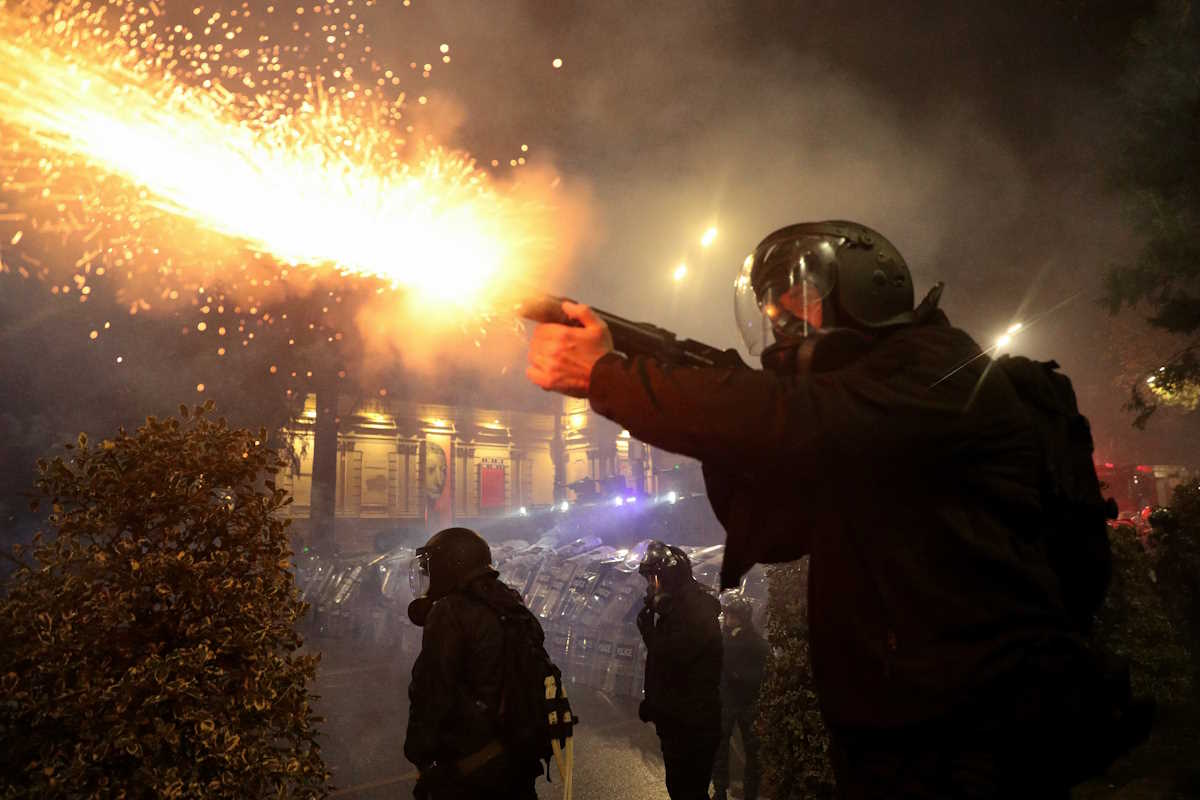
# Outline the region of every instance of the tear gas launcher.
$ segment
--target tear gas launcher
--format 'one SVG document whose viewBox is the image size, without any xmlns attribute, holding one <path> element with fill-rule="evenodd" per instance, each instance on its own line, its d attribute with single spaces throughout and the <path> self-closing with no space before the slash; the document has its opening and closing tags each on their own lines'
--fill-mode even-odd
<svg viewBox="0 0 1200 800">
<path fill-rule="evenodd" d="M 611 333 L 615 350 L 629 357 L 644 356 L 677 366 L 743 368 L 747 367 L 735 349 L 722 350 L 710 345 L 690 339 L 680 339 L 672 332 L 649 323 L 631 321 L 606 311 L 592 307 L 593 314 L 606 323 Z M 576 302 L 567 298 L 544 294 L 538 294 L 527 298 L 519 304 L 518 313 L 526 319 L 540 323 L 553 323 L 581 327 L 578 323 L 565 315 L 561 308 L 563 301 Z"/>
</svg>

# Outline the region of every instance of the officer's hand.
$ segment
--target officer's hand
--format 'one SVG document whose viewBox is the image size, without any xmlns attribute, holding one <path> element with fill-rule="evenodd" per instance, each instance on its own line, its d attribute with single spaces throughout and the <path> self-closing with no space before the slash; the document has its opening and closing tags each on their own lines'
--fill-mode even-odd
<svg viewBox="0 0 1200 800">
<path fill-rule="evenodd" d="M 639 631 L 644 638 L 649 630 L 653 630 L 654 616 L 654 610 L 649 606 L 645 606 L 639 613 L 636 619 L 636 623 Z"/>
<path fill-rule="evenodd" d="M 638 709 L 638 716 L 641 722 L 652 722 L 652 715 L 647 701 L 644 698 L 640 703 Z"/>
<path fill-rule="evenodd" d="M 666 615 L 671 613 L 672 607 L 672 593 L 660 590 L 653 594 L 650 604 L 659 615 Z"/>
<path fill-rule="evenodd" d="M 526 375 L 534 383 L 544 389 L 582 398 L 588 397 L 592 368 L 598 360 L 613 350 L 612 336 L 606 324 L 595 316 L 588 306 L 565 301 L 562 305 L 563 312 L 572 319 L 581 323 L 583 327 L 544 323 L 536 327 L 531 338 Z"/>
</svg>

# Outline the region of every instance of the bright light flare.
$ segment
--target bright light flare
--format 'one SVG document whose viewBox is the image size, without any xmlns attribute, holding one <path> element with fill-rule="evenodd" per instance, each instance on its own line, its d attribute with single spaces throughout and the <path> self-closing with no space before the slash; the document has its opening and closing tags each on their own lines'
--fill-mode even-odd
<svg viewBox="0 0 1200 800">
<path fill-rule="evenodd" d="M 1020 322 L 1014 322 L 1007 328 L 1005 332 L 998 337 L 995 342 L 995 348 L 1000 349 L 1008 347 L 1012 342 L 1014 338 L 1024 327 L 1024 323 Z"/>
<path fill-rule="evenodd" d="M 688 272 L 688 266 L 684 263 L 680 263 L 673 272 L 673 280 L 677 283 L 679 283 L 686 279 Z"/>
<path fill-rule="evenodd" d="M 708 248 L 715 242 L 718 234 L 718 229 L 715 227 L 709 227 L 702 236 L 700 241 L 701 247 Z"/>
<path fill-rule="evenodd" d="M 467 156 L 431 147 L 414 154 L 388 125 L 343 114 L 339 104 L 321 101 L 319 85 L 310 101 L 256 118 L 225 89 L 192 87 L 112 52 L 73 48 L 0 4 L 0 120 L 48 151 L 126 180 L 145 191 L 147 206 L 190 219 L 203 229 L 231 237 L 285 265 L 329 265 L 344 273 L 376 278 L 434 299 L 467 302 L 546 253 L 544 207 L 520 201 L 496 188 Z"/>
</svg>

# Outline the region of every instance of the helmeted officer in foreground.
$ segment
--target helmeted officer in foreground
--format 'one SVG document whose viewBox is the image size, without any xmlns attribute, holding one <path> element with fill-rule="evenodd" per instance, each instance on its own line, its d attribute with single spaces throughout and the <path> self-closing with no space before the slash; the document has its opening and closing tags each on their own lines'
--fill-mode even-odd
<svg viewBox="0 0 1200 800">
<path fill-rule="evenodd" d="M 651 358 L 614 354 L 610 332 L 586 306 L 564 302 L 563 311 L 583 327 L 543 324 L 532 335 L 527 376 L 542 388 L 589 399 L 591 407 L 648 444 L 702 461 L 709 499 L 728 536 L 721 585 L 733 588 L 750 565 L 811 555 L 808 608 L 814 677 L 831 737 L 839 793 L 844 797 L 1064 797 L 1069 785 L 1101 767 L 1126 745 L 1113 730 L 1113 706 L 1101 701 L 1100 676 L 1066 612 L 1062 586 L 1049 564 L 1038 520 L 1046 518 L 1039 478 L 1043 464 L 1038 436 L 1012 382 L 937 307 L 940 284 L 915 308 L 911 275 L 900 253 L 882 235 L 858 223 L 836 221 L 791 225 L 765 237 L 734 279 L 737 323 L 751 354 L 760 355 L 765 369 L 669 367 Z"/>
<path fill-rule="evenodd" d="M 743 797 L 747 800 L 757 800 L 761 771 L 759 756 L 759 742 L 755 727 L 758 694 L 766 671 L 768 644 L 753 624 L 753 605 L 739 590 L 722 595 L 723 664 L 721 686 L 722 712 L 722 731 L 713 766 L 712 780 L 714 791 L 713 800 L 726 800 L 730 781 L 730 743 L 735 730 L 741 730 L 745 761 L 743 780 Z"/>
<path fill-rule="evenodd" d="M 473 531 L 463 528 L 449 528 L 435 534 L 416 554 L 412 569 L 415 599 L 408 610 L 413 623 L 423 627 L 422 648 L 413 668 L 409 692 L 410 706 L 404 754 L 422 772 L 416 796 L 437 799 L 501 798 L 535 799 L 534 780 L 541 770 L 538 761 L 518 762 L 505 749 L 505 733 L 499 729 L 504 632 L 496 609 L 523 622 L 532 638 L 540 644 L 544 635 L 536 618 L 526 609 L 519 594 L 498 580 L 488 543 Z"/>
<path fill-rule="evenodd" d="M 638 571 L 647 579 L 647 594 L 636 621 L 647 648 L 645 695 L 638 712 L 641 720 L 654 723 L 662 748 L 668 793 L 672 800 L 708 800 L 708 790 L 720 729 L 721 632 L 719 626 L 720 603 L 694 580 L 688 555 L 679 548 L 652 540 Z"/>
</svg>

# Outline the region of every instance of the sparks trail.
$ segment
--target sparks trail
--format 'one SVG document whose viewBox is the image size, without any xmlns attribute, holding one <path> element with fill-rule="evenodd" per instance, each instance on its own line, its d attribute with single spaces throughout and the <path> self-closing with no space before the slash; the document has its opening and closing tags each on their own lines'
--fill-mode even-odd
<svg viewBox="0 0 1200 800">
<path fill-rule="evenodd" d="M 501 186 L 467 154 L 441 147 L 408 119 L 399 75 L 375 62 L 354 0 L 294 9 L 291 39 L 273 40 L 245 6 L 224 13 L 197 6 L 190 15 L 170 17 L 152 3 L 0 2 L 0 189 L 12 202 L 0 207 L 23 227 L 14 234 L 73 236 L 75 273 L 68 281 L 45 267 L 13 269 L 46 280 L 54 294 L 72 293 L 85 303 L 97 277 L 112 281 L 131 314 L 152 308 L 229 307 L 240 329 L 281 291 L 293 266 L 312 278 L 340 276 L 403 292 L 378 294 L 375 304 L 382 307 L 485 303 L 515 276 L 533 277 L 563 243 L 550 200 L 557 182 L 534 177 Z M 32 249 L 16 256 L 35 265 Z"/>
</svg>

